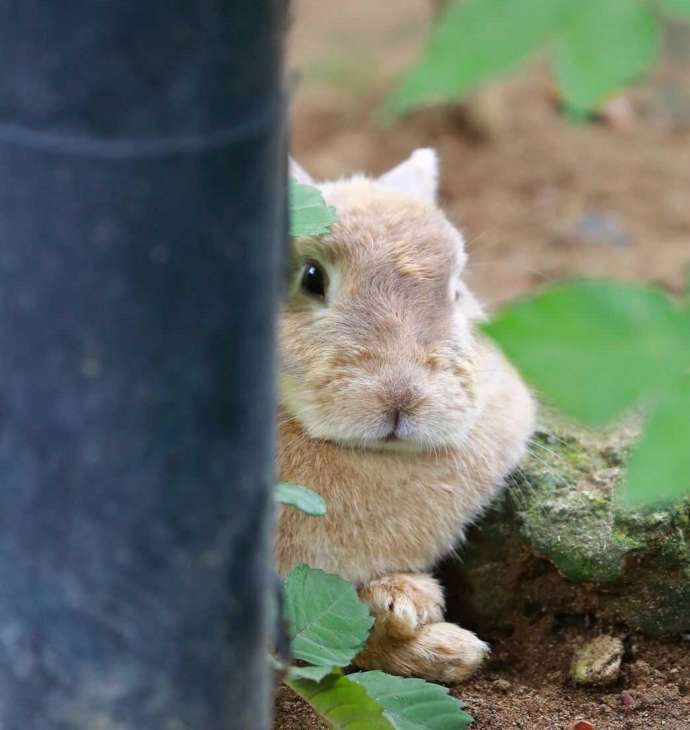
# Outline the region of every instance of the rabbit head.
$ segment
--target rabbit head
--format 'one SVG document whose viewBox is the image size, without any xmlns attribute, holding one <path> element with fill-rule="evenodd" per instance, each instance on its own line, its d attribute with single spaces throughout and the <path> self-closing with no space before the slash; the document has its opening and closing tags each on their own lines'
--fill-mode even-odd
<svg viewBox="0 0 690 730">
<path fill-rule="evenodd" d="M 315 184 L 303 169 L 291 161 L 291 175 L 301 182 L 318 186 L 327 203 L 336 207 L 337 221 L 326 236 L 293 240 L 291 285 L 280 318 L 280 404 L 286 417 L 297 419 L 308 436 L 355 447 L 416 451 L 460 447 L 478 414 L 478 370 L 474 323 L 484 315 L 461 278 L 466 258 L 462 236 L 436 205 L 438 162 L 434 150 L 418 149 L 411 157 L 378 179 L 361 176 Z"/>
</svg>

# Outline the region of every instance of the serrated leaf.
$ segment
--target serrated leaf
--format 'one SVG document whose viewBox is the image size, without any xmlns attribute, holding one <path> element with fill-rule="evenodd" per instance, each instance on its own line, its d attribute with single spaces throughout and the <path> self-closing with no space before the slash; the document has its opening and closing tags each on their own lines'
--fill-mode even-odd
<svg viewBox="0 0 690 730">
<path fill-rule="evenodd" d="M 666 12 L 672 15 L 690 17 L 690 0 L 659 0 L 661 9 Z"/>
<path fill-rule="evenodd" d="M 358 598 L 356 590 L 350 583 L 336 576 L 300 564 L 288 575 L 285 586 L 286 607 L 293 655 L 297 658 L 319 666 L 346 667 L 362 648 L 373 622 L 366 605 Z"/>
<path fill-rule="evenodd" d="M 463 703 L 450 696 L 447 688 L 426 682 L 420 679 L 391 676 L 379 671 L 371 671 L 347 675 L 349 679 L 365 688 L 368 695 L 379 703 L 385 709 L 385 715 L 396 730 L 464 730 L 473 722 L 473 718 L 463 710 Z"/>
<path fill-rule="evenodd" d="M 290 235 L 295 238 L 321 235 L 327 233 L 331 226 L 336 220 L 335 207 L 327 206 L 319 190 L 312 186 L 300 184 L 294 180 L 290 180 L 289 187 Z"/>
<path fill-rule="evenodd" d="M 566 105 L 578 114 L 595 109 L 613 92 L 633 81 L 649 68 L 661 47 L 661 23 L 651 4 L 637 0 L 578 0 L 572 7 L 568 21 L 559 34 L 556 50 L 556 74 Z"/>
<path fill-rule="evenodd" d="M 634 448 L 629 462 L 627 477 L 624 485 L 623 498 L 626 503 L 672 503 L 690 494 L 690 374 L 679 380 L 656 405 L 649 418 L 642 436 Z"/>
<path fill-rule="evenodd" d="M 413 107 L 450 99 L 457 99 L 487 80 L 514 67 L 547 40 L 550 34 L 558 28 L 562 13 L 562 0 L 464 0 L 452 4 L 433 30 L 426 49 L 420 61 L 406 75 L 399 86 L 387 99 L 384 106 L 384 114 L 391 116 L 399 115 Z"/>
<path fill-rule="evenodd" d="M 371 699 L 364 688 L 347 677 L 339 674 L 330 674 L 318 683 L 304 679 L 287 680 L 287 684 L 313 707 L 315 711 L 325 719 L 334 730 L 396 730 L 384 716 L 383 709 L 375 700 Z"/>
<path fill-rule="evenodd" d="M 291 679 L 305 679 L 317 682 L 321 681 L 324 677 L 333 672 L 334 667 L 330 666 L 308 666 L 293 666 L 288 669 L 288 677 Z"/>
<path fill-rule="evenodd" d="M 321 495 L 305 487 L 287 482 L 281 482 L 276 487 L 275 494 L 275 498 L 278 503 L 295 507 L 306 514 L 314 516 L 322 516 L 326 514 L 326 505 Z"/>
<path fill-rule="evenodd" d="M 619 416 L 643 399 L 654 397 L 687 368 L 690 361 L 687 323 L 682 314 L 661 291 L 653 288 L 603 281 L 583 281 L 558 285 L 536 296 L 510 305 L 484 328 L 498 343 L 531 384 L 553 405 L 565 413 L 589 425 L 600 425 Z"/>
</svg>

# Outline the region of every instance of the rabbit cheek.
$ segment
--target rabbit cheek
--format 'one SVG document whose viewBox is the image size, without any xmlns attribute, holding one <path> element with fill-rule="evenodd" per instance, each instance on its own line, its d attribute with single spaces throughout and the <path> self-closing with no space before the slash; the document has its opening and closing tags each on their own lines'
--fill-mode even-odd
<svg viewBox="0 0 690 730">
<path fill-rule="evenodd" d="M 457 447 L 463 443 L 476 420 L 478 412 L 476 394 L 476 384 L 471 369 L 464 369 L 460 375 L 457 371 L 457 365 L 444 367 L 440 372 L 433 373 L 429 379 L 428 394 L 428 405 L 423 415 L 423 422 L 433 446 L 442 447 Z"/>
</svg>

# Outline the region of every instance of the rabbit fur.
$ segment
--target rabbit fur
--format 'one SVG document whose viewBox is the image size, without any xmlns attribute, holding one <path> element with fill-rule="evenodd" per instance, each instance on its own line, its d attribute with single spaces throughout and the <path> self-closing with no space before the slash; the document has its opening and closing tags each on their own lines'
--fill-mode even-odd
<svg viewBox="0 0 690 730">
<path fill-rule="evenodd" d="M 326 236 L 293 240 L 291 285 L 279 319 L 279 372 L 278 461 L 281 480 L 304 485 L 321 494 L 327 505 L 326 517 L 312 517 L 287 507 L 279 511 L 274 553 L 278 570 L 282 575 L 301 562 L 353 581 L 376 620 L 357 665 L 454 684 L 470 675 L 488 654 L 488 646 L 469 631 L 443 621 L 444 591 L 428 572 L 462 540 L 465 528 L 486 508 L 525 453 L 535 416 L 534 400 L 516 371 L 476 327 L 485 315 L 462 279 L 466 258 L 463 238 L 437 205 L 438 159 L 433 150 L 422 149 L 377 180 L 363 175 L 317 184 L 293 161 L 290 174 L 301 182 L 318 186 L 327 203 L 336 207 L 337 219 Z M 303 289 L 306 266 L 317 266 L 325 284 L 322 298 Z"/>
</svg>

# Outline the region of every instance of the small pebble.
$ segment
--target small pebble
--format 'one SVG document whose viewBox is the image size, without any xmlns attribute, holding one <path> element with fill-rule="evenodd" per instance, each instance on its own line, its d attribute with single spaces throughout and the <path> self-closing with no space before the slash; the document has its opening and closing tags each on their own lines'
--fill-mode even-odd
<svg viewBox="0 0 690 730">
<path fill-rule="evenodd" d="M 639 659 L 632 666 L 636 674 L 641 677 L 648 677 L 652 673 L 652 669 L 646 661 Z"/>
<path fill-rule="evenodd" d="M 595 730 L 595 726 L 588 721 L 584 720 L 579 720 L 573 722 L 569 725 L 568 730 Z"/>
<path fill-rule="evenodd" d="M 623 691 L 620 696 L 621 704 L 625 707 L 632 708 L 635 704 L 635 700 L 631 693 L 627 691 Z"/>
<path fill-rule="evenodd" d="M 629 97 L 623 95 L 619 95 L 603 103 L 600 113 L 600 116 L 603 122 L 610 127 L 618 131 L 629 131 L 633 129 L 637 126 L 639 120 L 635 109 Z"/>
<path fill-rule="evenodd" d="M 616 217 L 612 215 L 595 211 L 591 211 L 581 216 L 575 226 L 575 234 L 580 238 L 593 243 L 601 243 L 617 247 L 624 247 L 630 244 L 630 236 L 622 222 Z"/>
<path fill-rule="evenodd" d="M 504 693 L 508 693 L 512 686 L 510 682 L 504 679 L 498 679 L 494 681 L 493 686 L 498 690 Z"/>
<path fill-rule="evenodd" d="M 614 683 L 619 677 L 624 650 L 623 643 L 620 638 L 606 635 L 602 635 L 586 643 L 575 652 L 570 669 L 570 677 L 576 684 L 592 686 L 602 686 Z"/>
</svg>

